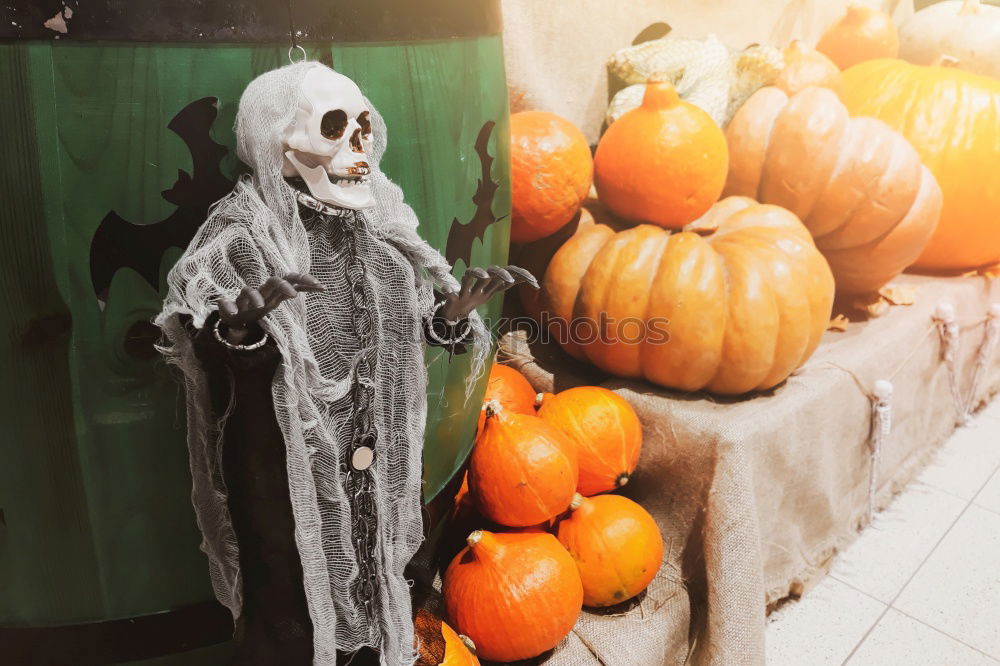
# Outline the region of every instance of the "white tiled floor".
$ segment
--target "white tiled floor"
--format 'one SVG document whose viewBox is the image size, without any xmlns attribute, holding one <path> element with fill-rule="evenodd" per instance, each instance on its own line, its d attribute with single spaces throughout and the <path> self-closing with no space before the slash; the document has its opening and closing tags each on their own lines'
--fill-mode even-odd
<svg viewBox="0 0 1000 666">
<path fill-rule="evenodd" d="M 981 412 L 971 426 L 958 430 L 927 468 L 834 563 L 830 573 L 800 601 L 787 604 L 770 616 L 767 637 L 768 666 L 1000 666 L 1000 399 Z"/>
</svg>

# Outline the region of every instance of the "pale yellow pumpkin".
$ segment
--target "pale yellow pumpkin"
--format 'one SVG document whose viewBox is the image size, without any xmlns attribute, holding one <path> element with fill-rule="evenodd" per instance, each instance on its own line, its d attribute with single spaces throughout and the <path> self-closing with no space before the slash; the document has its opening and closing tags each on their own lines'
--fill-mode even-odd
<svg viewBox="0 0 1000 666">
<path fill-rule="evenodd" d="M 957 68 L 1000 79 L 1000 7 L 981 4 L 981 0 L 946 0 L 926 7 L 919 11 L 899 27 L 900 47 L 899 58 L 915 64 L 932 65 L 940 56 L 947 56 L 957 59 Z"/>
</svg>

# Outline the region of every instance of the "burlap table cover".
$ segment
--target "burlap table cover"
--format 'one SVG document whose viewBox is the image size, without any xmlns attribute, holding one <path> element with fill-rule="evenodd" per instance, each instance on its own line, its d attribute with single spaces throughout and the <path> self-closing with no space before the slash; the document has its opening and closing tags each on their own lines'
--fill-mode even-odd
<svg viewBox="0 0 1000 666">
<path fill-rule="evenodd" d="M 539 109 L 559 114 L 580 127 L 591 143 L 596 143 L 609 99 L 606 63 L 611 54 L 628 45 L 651 24 L 665 22 L 673 28 L 673 33 L 682 37 L 701 38 L 713 33 L 729 47 L 741 49 L 755 42 L 782 47 L 793 39 L 803 39 L 812 46 L 829 25 L 842 16 L 849 0 L 725 0 L 700 1 L 678 0 L 502 0 L 505 59 L 512 111 Z M 913 0 L 866 0 L 868 4 L 890 11 L 897 24 L 913 14 Z"/>
<path fill-rule="evenodd" d="M 800 594 L 822 576 L 834 554 L 852 541 L 866 521 L 870 464 L 871 391 L 875 381 L 888 378 L 893 383 L 892 428 L 882 452 L 876 505 L 884 506 L 956 427 L 958 418 L 933 314 L 938 303 L 952 303 L 958 316 L 959 340 L 955 365 L 963 397 L 967 396 L 990 304 L 1000 301 L 1000 287 L 990 278 L 935 278 L 903 276 L 896 283 L 917 287 L 915 305 L 894 307 L 881 318 L 850 324 L 846 332 L 828 332 L 808 363 L 774 391 L 738 400 L 675 392 L 640 382 L 603 377 L 548 345 L 526 342 L 523 332 L 505 335 L 500 356 L 522 371 L 538 390 L 559 390 L 582 384 L 598 384 L 617 391 L 635 407 L 644 425 L 644 444 L 638 471 L 624 491 L 651 511 L 662 530 L 666 546 L 663 567 L 644 597 L 631 607 L 600 614 L 585 612 L 571 635 L 544 662 L 561 665 L 652 666 L 690 662 L 727 666 L 764 663 L 765 610 L 780 599 Z M 1000 366 L 994 353 L 977 393 L 977 407 L 1000 386 Z"/>
</svg>

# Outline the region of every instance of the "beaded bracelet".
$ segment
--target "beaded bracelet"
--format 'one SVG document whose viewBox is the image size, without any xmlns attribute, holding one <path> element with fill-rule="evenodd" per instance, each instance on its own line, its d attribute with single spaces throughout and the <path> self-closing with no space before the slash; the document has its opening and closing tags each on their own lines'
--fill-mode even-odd
<svg viewBox="0 0 1000 666">
<path fill-rule="evenodd" d="M 269 337 L 266 331 L 260 340 L 254 343 L 247 345 L 230 343 L 221 333 L 220 328 L 222 322 L 221 319 L 216 321 L 214 328 L 214 335 L 215 339 L 229 349 L 239 351 L 251 351 L 261 348 L 268 341 Z"/>
<path fill-rule="evenodd" d="M 432 311 L 427 315 L 426 324 L 427 334 L 433 341 L 442 346 L 448 347 L 458 345 L 465 341 L 471 331 L 471 327 L 467 325 L 463 332 L 450 340 L 447 340 L 438 335 L 433 326 L 433 320 L 437 311 L 444 305 L 443 301 L 436 304 Z M 452 321 L 445 319 L 445 323 L 450 327 L 454 327 L 461 323 L 461 321 Z"/>
</svg>

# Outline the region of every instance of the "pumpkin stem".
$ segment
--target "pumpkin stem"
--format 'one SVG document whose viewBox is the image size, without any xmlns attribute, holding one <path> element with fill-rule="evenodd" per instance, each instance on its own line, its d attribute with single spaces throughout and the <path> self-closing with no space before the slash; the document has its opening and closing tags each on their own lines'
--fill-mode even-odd
<svg viewBox="0 0 1000 666">
<path fill-rule="evenodd" d="M 488 558 L 492 557 L 498 549 L 498 545 L 493 534 L 484 530 L 474 530 L 467 538 L 467 543 L 470 550 L 480 559 L 484 556 Z"/>
<path fill-rule="evenodd" d="M 669 82 L 652 77 L 647 83 L 643 99 L 642 106 L 646 108 L 655 110 L 666 109 L 676 106 L 679 102 L 680 98 L 674 86 Z"/>
<path fill-rule="evenodd" d="M 576 511 L 582 504 L 585 498 L 579 493 L 575 493 L 569 505 L 569 511 Z"/>
<path fill-rule="evenodd" d="M 945 54 L 941 54 L 932 62 L 932 66 L 955 68 L 959 66 L 960 62 L 960 58 Z"/>
<path fill-rule="evenodd" d="M 616 487 L 621 488 L 625 486 L 628 482 L 630 478 L 629 474 L 626 472 L 622 472 L 624 473 L 619 474 L 615 481 Z"/>
<path fill-rule="evenodd" d="M 959 16 L 978 15 L 981 13 L 981 0 L 964 0 L 963 4 L 958 14 Z"/>
<path fill-rule="evenodd" d="M 544 392 L 540 392 L 536 394 L 535 401 L 535 405 L 536 409 L 540 407 L 542 404 L 544 400 Z"/>
<path fill-rule="evenodd" d="M 468 650 L 474 655 L 478 652 L 475 644 L 473 640 L 469 637 L 463 634 L 459 634 L 459 638 Z"/>
<path fill-rule="evenodd" d="M 503 412 L 502 404 L 496 399 L 491 399 L 486 403 L 485 408 L 487 418 L 493 417 Z"/>
</svg>

